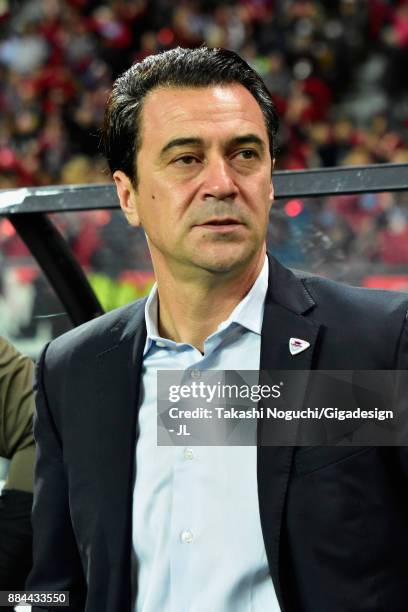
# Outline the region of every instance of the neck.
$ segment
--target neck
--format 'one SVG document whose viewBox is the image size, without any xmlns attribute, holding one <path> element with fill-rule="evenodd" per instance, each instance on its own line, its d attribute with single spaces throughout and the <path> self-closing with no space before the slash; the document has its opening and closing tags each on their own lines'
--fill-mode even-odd
<svg viewBox="0 0 408 612">
<path fill-rule="evenodd" d="M 262 251 L 252 263 L 244 269 L 237 272 L 224 274 L 209 274 L 197 275 L 193 278 L 183 279 L 167 270 L 162 275 L 159 270 L 155 269 L 159 299 L 158 325 L 160 335 L 178 342 L 188 343 L 194 346 L 203 353 L 204 342 L 207 337 L 215 332 L 220 323 L 227 319 L 239 302 L 247 295 L 257 278 L 264 263 L 265 251 Z"/>
</svg>

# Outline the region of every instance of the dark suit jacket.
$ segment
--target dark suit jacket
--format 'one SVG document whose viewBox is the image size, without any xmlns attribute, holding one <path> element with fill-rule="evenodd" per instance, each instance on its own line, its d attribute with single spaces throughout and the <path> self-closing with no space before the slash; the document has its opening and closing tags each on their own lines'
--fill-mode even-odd
<svg viewBox="0 0 408 612">
<path fill-rule="evenodd" d="M 38 373 L 38 410 L 34 432 L 38 443 L 37 478 L 33 516 L 34 536 L 34 566 L 28 585 L 31 589 L 70 590 L 71 610 L 91 612 L 130 612 L 131 515 L 135 456 L 135 438 L 140 371 L 145 340 L 144 301 L 136 302 L 77 328 L 52 342 L 43 354 Z M 405 612 L 408 608 L 408 514 L 407 491 L 408 455 L 404 447 L 281 447 L 259 446 L 257 471 L 261 522 L 271 575 L 283 612 Z M 408 299 L 402 294 L 354 288 L 316 277 L 298 277 L 271 258 L 270 280 L 262 328 L 261 369 L 406 369 L 408 359 L 406 318 Z M 291 336 L 308 340 L 312 347 L 293 358 L 288 352 L 288 341 Z"/>
</svg>

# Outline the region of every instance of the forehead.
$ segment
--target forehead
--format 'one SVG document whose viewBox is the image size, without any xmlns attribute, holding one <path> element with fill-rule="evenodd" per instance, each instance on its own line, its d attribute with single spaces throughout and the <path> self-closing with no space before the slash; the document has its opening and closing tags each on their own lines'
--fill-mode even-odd
<svg viewBox="0 0 408 612">
<path fill-rule="evenodd" d="M 141 122 L 143 141 L 146 142 L 144 136 L 151 142 L 151 137 L 160 140 L 165 140 L 171 137 L 183 135 L 206 137 L 210 137 L 214 135 L 230 137 L 242 133 L 255 133 L 267 142 L 268 138 L 264 117 L 261 108 L 250 92 L 240 84 L 233 84 L 194 88 L 179 87 L 157 88 L 150 92 L 145 99 L 141 116 Z"/>
</svg>

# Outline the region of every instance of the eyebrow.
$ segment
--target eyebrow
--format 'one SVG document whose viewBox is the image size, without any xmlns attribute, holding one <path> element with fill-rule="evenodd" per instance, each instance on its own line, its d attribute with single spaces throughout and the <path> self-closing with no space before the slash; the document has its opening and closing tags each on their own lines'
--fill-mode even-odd
<svg viewBox="0 0 408 612">
<path fill-rule="evenodd" d="M 256 144 L 263 152 L 265 148 L 265 145 L 263 141 L 257 135 L 253 134 L 249 134 L 241 136 L 231 139 L 228 143 L 235 146 L 237 145 Z"/>
<path fill-rule="evenodd" d="M 183 138 L 178 138 L 170 140 L 161 150 L 160 155 L 161 157 L 171 149 L 180 147 L 184 146 L 195 145 L 203 145 L 204 141 L 200 138 L 190 137 Z"/>
<path fill-rule="evenodd" d="M 195 137 L 186 137 L 182 138 L 176 138 L 169 141 L 161 150 L 160 157 L 163 157 L 169 150 L 184 146 L 203 146 L 204 142 L 203 139 Z M 228 141 L 228 145 L 233 146 L 251 144 L 256 144 L 263 152 L 265 148 L 264 142 L 256 134 L 247 134 L 242 136 L 234 137 Z"/>
</svg>

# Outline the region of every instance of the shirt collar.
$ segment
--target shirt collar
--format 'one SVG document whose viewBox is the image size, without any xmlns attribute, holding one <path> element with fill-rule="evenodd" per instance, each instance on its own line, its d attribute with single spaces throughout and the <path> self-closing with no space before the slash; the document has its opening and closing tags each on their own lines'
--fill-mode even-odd
<svg viewBox="0 0 408 612">
<path fill-rule="evenodd" d="M 220 332 L 228 328 L 231 324 L 235 323 L 259 335 L 261 334 L 265 299 L 268 286 L 269 272 L 268 258 L 266 256 L 261 271 L 252 287 L 248 293 L 236 306 L 228 318 L 219 325 L 215 333 Z M 158 298 L 157 283 L 155 283 L 150 292 L 145 305 L 145 319 L 147 334 L 144 355 L 147 353 L 153 341 L 158 342 L 163 342 L 167 345 L 177 345 L 174 341 L 162 338 L 159 333 L 158 326 Z"/>
<path fill-rule="evenodd" d="M 222 322 L 218 327 L 217 331 L 224 329 L 232 323 L 236 323 L 249 330 L 260 335 L 261 333 L 263 319 L 264 305 L 268 285 L 269 271 L 268 259 L 265 255 L 264 263 L 260 273 L 252 287 L 248 293 L 238 304 L 234 309 L 226 321 Z"/>
</svg>

